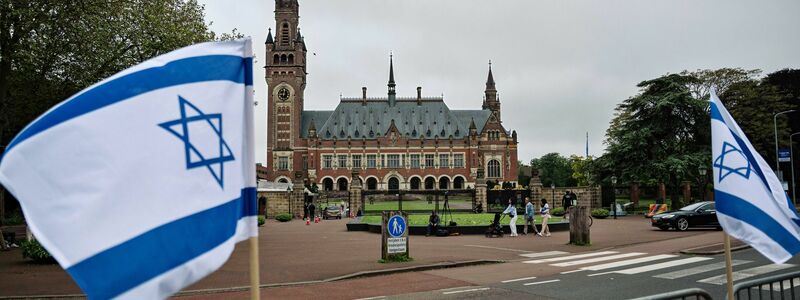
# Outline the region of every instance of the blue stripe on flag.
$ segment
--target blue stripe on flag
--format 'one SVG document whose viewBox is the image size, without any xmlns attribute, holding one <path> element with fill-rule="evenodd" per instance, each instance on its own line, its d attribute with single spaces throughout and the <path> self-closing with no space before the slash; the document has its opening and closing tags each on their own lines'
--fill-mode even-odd
<svg viewBox="0 0 800 300">
<path fill-rule="evenodd" d="M 172 61 L 163 66 L 145 69 L 126 75 L 85 91 L 65 102 L 53 110 L 43 115 L 37 120 L 29 125 L 10 142 L 5 151 L 6 154 L 19 143 L 41 132 L 68 120 L 115 103 L 122 101 L 140 94 L 167 87 L 176 85 L 208 81 L 223 80 L 252 85 L 252 58 L 229 55 L 209 55 L 193 57 Z"/>
<path fill-rule="evenodd" d="M 722 116 L 719 110 L 714 102 L 711 102 L 710 104 L 711 112 L 711 116 L 712 120 L 714 119 L 718 120 L 727 126 L 727 125 Z"/>
<path fill-rule="evenodd" d="M 726 125 L 734 138 L 740 150 L 742 151 L 749 162 L 751 167 L 757 175 L 766 189 L 771 192 L 771 189 L 762 170 L 761 170 L 760 166 L 747 145 L 725 122 L 719 110 L 714 102 L 711 102 L 710 109 L 711 107 L 711 116 L 712 120 L 716 119 Z"/>
<path fill-rule="evenodd" d="M 800 240 L 768 214 L 751 203 L 734 195 L 715 189 L 716 207 L 717 211 L 754 227 L 770 238 L 792 255 L 800 252 Z"/>
<path fill-rule="evenodd" d="M 183 264 L 213 249 L 232 237 L 236 233 L 237 221 L 244 217 L 257 215 L 256 188 L 243 188 L 239 198 L 218 206 L 171 222 L 160 226 L 84 260 L 66 270 L 91 299 L 106 299 L 115 297 L 159 275 Z"/>
</svg>

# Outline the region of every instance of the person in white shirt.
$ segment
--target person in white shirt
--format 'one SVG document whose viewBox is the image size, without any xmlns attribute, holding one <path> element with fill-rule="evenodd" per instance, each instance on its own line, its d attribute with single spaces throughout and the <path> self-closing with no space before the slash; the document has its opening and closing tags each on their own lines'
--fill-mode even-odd
<svg viewBox="0 0 800 300">
<path fill-rule="evenodd" d="M 508 202 L 509 204 L 507 208 L 507 209 L 502 213 L 507 214 L 511 217 L 509 225 L 510 226 L 511 234 L 512 237 L 518 236 L 517 231 L 516 225 L 517 215 L 516 207 L 513 204 L 512 200 L 510 198 Z"/>
<path fill-rule="evenodd" d="M 550 217 L 550 209 L 546 199 L 542 198 L 544 199 L 541 199 L 541 208 L 540 213 L 542 216 L 542 228 L 540 232 L 542 234 L 543 234 L 548 237 L 551 236 L 547 223 Z"/>
</svg>

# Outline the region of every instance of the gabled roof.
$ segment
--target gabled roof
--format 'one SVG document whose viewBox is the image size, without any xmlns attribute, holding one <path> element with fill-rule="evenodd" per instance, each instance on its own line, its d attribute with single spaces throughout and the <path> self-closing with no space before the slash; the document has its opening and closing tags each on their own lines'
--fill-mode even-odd
<svg viewBox="0 0 800 300">
<path fill-rule="evenodd" d="M 492 112 L 488 110 L 457 110 L 451 111 L 440 97 L 438 101 L 426 99 L 419 103 L 415 100 L 398 100 L 394 106 L 390 106 L 387 99 L 370 99 L 366 102 L 350 100 L 341 101 L 334 111 L 303 111 L 302 118 L 301 137 L 307 137 L 312 118 L 317 130 L 317 136 L 321 139 L 366 139 L 377 138 L 386 134 L 393 120 L 399 132 L 404 136 L 410 138 L 421 138 L 432 139 L 436 137 L 441 138 L 462 138 L 469 135 L 469 127 L 472 120 L 477 124 L 478 133 L 482 130 Z"/>
</svg>

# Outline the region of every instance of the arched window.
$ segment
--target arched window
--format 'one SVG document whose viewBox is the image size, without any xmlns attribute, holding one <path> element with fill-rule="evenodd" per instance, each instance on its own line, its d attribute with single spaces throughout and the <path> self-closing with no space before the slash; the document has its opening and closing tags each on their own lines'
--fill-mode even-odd
<svg viewBox="0 0 800 300">
<path fill-rule="evenodd" d="M 337 180 L 338 190 L 341 191 L 347 191 L 348 189 L 348 182 L 345 178 L 341 178 Z"/>
<path fill-rule="evenodd" d="M 450 189 L 449 188 L 449 182 L 450 182 L 449 178 L 445 177 L 441 177 L 439 181 L 439 189 L 444 190 Z"/>
<path fill-rule="evenodd" d="M 410 189 L 413 190 L 418 190 L 420 189 L 421 181 L 419 178 L 415 177 L 410 180 Z"/>
<path fill-rule="evenodd" d="M 278 180 L 278 182 L 283 183 L 288 183 L 288 180 L 286 178 L 282 178 Z"/>
<path fill-rule="evenodd" d="M 377 181 L 376 179 L 371 177 L 367 179 L 367 189 L 370 190 L 376 190 L 377 188 Z"/>
<path fill-rule="evenodd" d="M 278 64 L 280 61 L 279 62 L 280 56 L 277 54 L 276 53 L 273 57 L 273 62 L 274 64 Z"/>
<path fill-rule="evenodd" d="M 331 178 L 327 178 L 323 180 L 323 185 L 324 191 L 332 191 L 333 189 L 333 181 Z"/>
<path fill-rule="evenodd" d="M 388 189 L 391 190 L 399 190 L 399 179 L 395 177 L 393 177 L 388 180 Z"/>
<path fill-rule="evenodd" d="M 290 64 L 294 64 L 294 56 L 293 54 L 289 54 L 288 57 L 288 63 Z"/>
<path fill-rule="evenodd" d="M 497 160 L 490 160 L 488 163 L 488 168 L 487 166 L 488 171 L 488 175 L 486 176 L 493 178 L 497 178 L 501 177 L 501 173 L 500 164 Z"/>
<path fill-rule="evenodd" d="M 284 54 L 282 54 L 280 59 L 281 61 L 281 63 L 286 63 L 287 61 L 287 56 Z"/>
<path fill-rule="evenodd" d="M 283 23 L 282 25 L 281 32 L 280 43 L 283 45 L 288 45 L 289 43 L 289 27 L 288 23 Z"/>
<path fill-rule="evenodd" d="M 459 176 L 453 180 L 453 189 L 464 189 L 464 178 Z"/>
<path fill-rule="evenodd" d="M 425 189 L 428 190 L 433 190 L 435 187 L 435 180 L 433 177 L 429 177 L 425 179 Z"/>
</svg>

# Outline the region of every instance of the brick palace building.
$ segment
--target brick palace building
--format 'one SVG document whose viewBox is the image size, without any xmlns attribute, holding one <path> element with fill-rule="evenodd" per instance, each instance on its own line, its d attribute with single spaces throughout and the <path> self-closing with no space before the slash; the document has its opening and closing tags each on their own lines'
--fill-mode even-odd
<svg viewBox="0 0 800 300">
<path fill-rule="evenodd" d="M 417 87 L 416 97 L 397 97 L 392 60 L 390 55 L 387 93 L 380 97 L 368 96 L 365 86 L 360 97 L 341 97 L 335 110 L 317 111 L 304 110 L 304 91 L 306 87 L 306 45 L 298 28 L 299 8 L 297 0 L 276 0 L 275 16 L 276 26 L 274 39 L 271 28 L 266 40 L 266 80 L 268 87 L 267 161 L 266 179 L 279 182 L 290 182 L 298 173 L 309 183 L 316 183 L 321 190 L 347 190 L 350 185 L 352 170 L 357 168 L 364 189 L 461 189 L 473 187 L 480 167 L 488 181 L 517 183 L 517 134 L 504 129 L 501 119 L 501 108 L 490 64 L 481 110 L 451 110 L 442 97 L 427 97 L 422 95 L 421 87 Z M 455 101 L 473 101 L 477 104 L 476 100 L 459 99 Z"/>
</svg>

